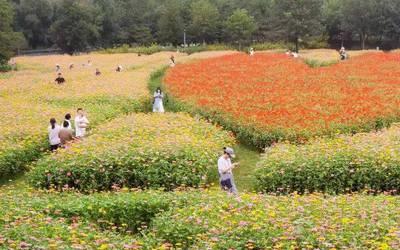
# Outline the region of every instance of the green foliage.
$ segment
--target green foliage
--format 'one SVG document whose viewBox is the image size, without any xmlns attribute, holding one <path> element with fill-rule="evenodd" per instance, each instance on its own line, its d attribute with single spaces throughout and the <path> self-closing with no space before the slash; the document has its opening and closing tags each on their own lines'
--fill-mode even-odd
<svg viewBox="0 0 400 250">
<path fill-rule="evenodd" d="M 50 32 L 49 34 L 50 26 L 54 18 L 53 15 L 53 7 L 49 0 L 21 0 L 19 4 L 16 7 L 16 14 L 15 18 L 18 29 L 22 32 L 29 43 L 34 49 L 40 46 L 50 47 L 52 43 L 50 39 Z"/>
<path fill-rule="evenodd" d="M 72 54 L 78 51 L 86 51 L 88 46 L 93 46 L 99 36 L 99 31 L 100 27 L 96 18 L 96 14 L 95 9 L 89 5 L 87 5 L 76 0 L 63 0 L 61 6 L 56 15 L 57 16 L 56 20 L 51 27 L 51 33 L 54 40 L 58 47 L 60 47 L 65 53 Z"/>
<path fill-rule="evenodd" d="M 220 18 L 218 9 L 208 0 L 198 0 L 193 2 L 191 6 L 191 19 L 190 32 L 193 38 L 197 41 L 207 42 L 216 40 L 217 35 L 219 22 Z"/>
<path fill-rule="evenodd" d="M 225 24 L 228 33 L 233 41 L 241 42 L 243 41 L 247 41 L 251 40 L 251 35 L 255 32 L 256 28 L 256 24 L 253 17 L 249 15 L 248 11 L 244 9 L 238 9 L 233 12 L 233 13 L 228 19 Z"/>
<path fill-rule="evenodd" d="M 322 61 L 314 59 L 304 59 L 304 62 L 312 68 L 325 67 L 330 66 L 334 64 L 338 63 L 338 60 L 326 61 Z"/>
<path fill-rule="evenodd" d="M 157 215 L 170 209 L 171 206 L 176 206 L 176 203 L 171 203 L 172 196 L 167 193 L 149 191 L 147 192 L 139 192 L 134 195 L 131 193 L 120 193 L 115 196 L 115 193 L 105 194 L 101 194 L 83 195 L 69 199 L 73 195 L 68 195 L 60 202 L 55 203 L 47 212 L 49 216 L 70 218 L 79 217 L 97 224 L 100 227 L 104 229 L 112 229 L 112 227 L 118 227 L 119 231 L 124 232 L 137 232 L 146 229 Z"/>
<path fill-rule="evenodd" d="M 296 46 L 296 52 L 299 48 L 299 44 L 300 40 L 305 40 L 311 36 L 320 34 L 322 29 L 321 18 L 322 6 L 323 0 L 281 0 L 283 1 L 278 1 L 275 7 L 277 12 L 281 13 L 281 15 L 277 17 L 276 21 L 275 26 L 276 31 L 281 31 L 283 36 L 289 37 L 290 41 L 294 42 Z"/>
<path fill-rule="evenodd" d="M 6 0 L 0 0 L 0 63 L 1 71 L 5 71 L 7 68 L 6 64 L 7 64 L 9 59 L 13 56 L 14 50 L 22 46 L 24 42 L 23 36 L 20 33 L 14 32 L 12 28 L 14 12 L 10 3 Z"/>
<path fill-rule="evenodd" d="M 287 144 L 280 144 L 268 149 L 260 164 L 256 175 L 258 190 L 264 192 L 276 192 L 282 194 L 294 192 L 314 192 L 343 193 L 367 190 L 373 192 L 393 191 L 397 193 L 400 187 L 400 160 L 397 148 L 399 147 L 399 128 L 392 128 L 383 132 L 364 134 L 358 134 L 354 136 L 344 136 L 332 139 L 320 139 L 313 141 L 306 145 L 298 146 Z"/>
<path fill-rule="evenodd" d="M 178 0 L 166 0 L 164 7 L 161 11 L 160 17 L 158 23 L 158 32 L 157 34 L 161 43 L 167 44 L 169 43 L 174 45 L 183 44 L 184 23 L 183 18 L 181 14 L 181 6 Z"/>
<path fill-rule="evenodd" d="M 272 196 L 246 193 L 239 198 L 228 196 L 223 192 L 206 190 L 170 193 L 154 191 L 129 192 L 125 189 L 121 192 L 86 195 L 74 193 L 37 192 L 23 188 L 4 187 L 1 191 L 0 210 L 0 229 L 2 233 L 2 246 L 6 249 L 17 249 L 27 245 L 32 248 L 59 249 L 81 248 L 100 249 L 164 249 L 168 248 L 193 249 L 263 249 L 276 248 L 291 249 L 316 248 L 323 249 L 327 246 L 338 249 L 396 249 L 398 242 L 397 232 L 399 224 L 398 219 L 400 200 L 397 196 L 338 195 L 334 196 L 317 194 L 309 195 Z"/>
</svg>

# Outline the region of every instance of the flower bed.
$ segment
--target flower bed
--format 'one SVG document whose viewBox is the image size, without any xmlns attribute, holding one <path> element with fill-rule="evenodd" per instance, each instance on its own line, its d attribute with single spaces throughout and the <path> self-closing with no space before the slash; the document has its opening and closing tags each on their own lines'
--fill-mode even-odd
<svg viewBox="0 0 400 250">
<path fill-rule="evenodd" d="M 201 191 L 166 193 L 157 191 L 104 193 L 88 195 L 73 193 L 46 193 L 26 190 L 1 189 L 0 194 L 0 247 L 8 249 L 130 249 L 319 249 L 398 249 L 400 245 L 399 217 L 400 197 L 380 195 L 376 196 L 354 195 L 329 196 L 318 194 L 308 195 L 274 196 L 251 194 L 242 194 L 240 198 L 231 197 L 222 192 L 202 190 Z"/>
<path fill-rule="evenodd" d="M 238 54 L 209 59 L 187 64 L 180 64 L 169 70 L 164 79 L 164 83 L 169 93 L 179 100 L 196 109 L 236 133 L 239 138 L 261 148 L 278 141 L 287 140 L 294 142 L 303 142 L 315 136 L 368 131 L 386 126 L 392 122 L 399 120 L 400 68 L 399 63 L 400 53 L 374 53 L 357 57 L 345 62 L 322 68 L 311 68 L 300 60 L 296 60 L 282 54 L 262 53 L 253 57 L 243 54 Z"/>
<path fill-rule="evenodd" d="M 352 136 L 343 136 L 332 139 L 321 139 L 313 141 L 308 145 L 297 146 L 286 143 L 276 145 L 267 151 L 259 165 L 256 175 L 258 190 L 265 192 L 289 193 L 297 191 L 302 193 L 307 191 L 311 192 L 318 191 L 333 193 L 341 193 L 359 191 L 366 189 L 375 192 L 387 191 L 397 193 L 400 189 L 400 129 L 396 126 L 382 132 L 359 134 Z"/>
<path fill-rule="evenodd" d="M 224 146 L 234 143 L 233 138 L 227 133 L 203 121 L 198 121 L 185 114 L 170 114 L 158 115 L 136 114 L 114 120 L 95 129 L 92 136 L 66 150 L 61 150 L 56 154 L 49 155 L 40 160 L 29 174 L 31 182 L 35 187 L 44 188 L 49 188 L 53 186 L 60 189 L 66 186 L 82 191 L 93 191 L 109 190 L 116 187 L 145 187 L 173 189 L 180 186 L 186 186 L 197 187 L 215 179 L 216 173 L 216 159 Z"/>
</svg>

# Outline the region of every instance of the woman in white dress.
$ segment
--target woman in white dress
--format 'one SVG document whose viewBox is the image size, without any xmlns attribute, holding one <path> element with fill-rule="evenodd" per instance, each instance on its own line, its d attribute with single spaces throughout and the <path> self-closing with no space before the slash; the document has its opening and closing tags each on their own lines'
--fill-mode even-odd
<svg viewBox="0 0 400 250">
<path fill-rule="evenodd" d="M 86 128 L 88 127 L 89 123 L 88 119 L 86 117 L 82 108 L 78 108 L 77 113 L 77 115 L 75 119 L 75 133 L 77 138 L 81 138 L 85 137 L 86 133 Z"/>
<path fill-rule="evenodd" d="M 161 88 L 157 88 L 156 92 L 154 93 L 153 108 L 153 112 L 158 113 L 163 113 L 165 112 L 163 104 L 164 95 L 162 91 L 161 92 Z"/>
</svg>

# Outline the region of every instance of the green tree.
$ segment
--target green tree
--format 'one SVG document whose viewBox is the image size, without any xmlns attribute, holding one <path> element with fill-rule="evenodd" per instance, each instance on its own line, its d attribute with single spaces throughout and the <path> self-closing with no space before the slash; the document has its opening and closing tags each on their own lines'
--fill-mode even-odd
<svg viewBox="0 0 400 250">
<path fill-rule="evenodd" d="M 211 41 L 216 38 L 217 30 L 218 32 L 219 14 L 218 9 L 208 0 L 198 0 L 193 2 L 191 6 L 191 20 L 190 31 L 192 35 L 197 41 L 201 41 L 205 42 L 207 41 Z"/>
<path fill-rule="evenodd" d="M 51 33 L 54 40 L 58 47 L 60 47 L 65 53 L 72 54 L 77 51 L 86 51 L 87 47 L 95 45 L 96 41 L 99 36 L 100 24 L 96 10 L 84 2 L 76 0 L 63 0 L 60 7 L 61 7 L 56 13 L 57 18 L 51 27 Z"/>
<path fill-rule="evenodd" d="M 53 10 L 51 5 L 48 0 L 21 0 L 20 4 L 16 7 L 16 21 L 18 29 L 22 32 L 29 43 L 31 47 L 36 48 L 42 46 L 48 47 L 51 43 L 50 38 L 49 29 L 52 23 L 53 14 Z"/>
<path fill-rule="evenodd" d="M 227 33 L 228 31 L 228 36 L 234 41 L 239 42 L 239 46 L 241 46 L 242 42 L 247 41 L 251 41 L 251 37 L 254 32 L 256 29 L 256 25 L 253 17 L 249 15 L 247 10 L 242 9 L 238 9 L 233 12 L 233 13 L 227 20 L 225 23 L 226 29 Z"/>
<path fill-rule="evenodd" d="M 290 41 L 295 43 L 296 52 L 298 52 L 300 39 L 304 40 L 310 37 L 322 34 L 323 27 L 321 22 L 322 16 L 322 0 L 278 0 L 275 5 L 275 11 L 276 15 L 274 20 L 275 24 L 275 32 L 279 32 L 288 38 Z"/>
<path fill-rule="evenodd" d="M 160 42 L 165 43 L 171 43 L 177 45 L 181 43 L 183 39 L 183 33 L 185 28 L 183 20 L 181 13 L 181 8 L 182 6 L 179 0 L 167 0 L 160 8 L 160 15 L 158 23 L 158 37 Z"/>
<path fill-rule="evenodd" d="M 346 30 L 350 32 L 358 34 L 360 42 L 361 49 L 366 49 L 366 42 L 371 35 L 373 35 L 374 31 L 378 22 L 377 9 L 377 0 L 352 0 L 350 1 L 343 1 L 343 25 Z"/>
<path fill-rule="evenodd" d="M 18 48 L 22 45 L 24 41 L 23 37 L 21 33 L 14 32 L 12 28 L 13 18 L 14 13 L 11 4 L 6 0 L 0 0 L 0 65 L 7 64 L 8 60 L 14 55 L 14 50 Z"/>
</svg>

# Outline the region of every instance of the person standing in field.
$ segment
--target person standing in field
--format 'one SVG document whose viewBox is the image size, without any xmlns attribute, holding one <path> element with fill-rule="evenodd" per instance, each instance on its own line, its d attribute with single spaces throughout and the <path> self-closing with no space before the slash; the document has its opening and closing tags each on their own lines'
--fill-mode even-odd
<svg viewBox="0 0 400 250">
<path fill-rule="evenodd" d="M 175 67 L 176 64 L 174 55 L 171 55 L 170 60 L 170 67 Z"/>
<path fill-rule="evenodd" d="M 60 144 L 61 147 L 66 148 L 68 147 L 68 143 L 74 140 L 73 134 L 73 130 L 69 128 L 69 123 L 66 121 L 64 121 L 63 126 L 59 132 Z"/>
<path fill-rule="evenodd" d="M 236 163 L 232 164 L 231 158 L 235 158 L 234 150 L 232 148 L 226 147 L 224 149 L 224 154 L 219 158 L 218 163 L 218 171 L 220 179 L 220 184 L 222 189 L 229 192 L 230 193 L 237 194 L 238 192 L 235 184 L 232 170 L 240 164 Z"/>
<path fill-rule="evenodd" d="M 157 88 L 156 92 L 154 93 L 153 106 L 153 112 L 156 113 L 163 113 L 165 112 L 163 104 L 164 95 L 162 91 L 161 92 L 161 88 Z"/>
<path fill-rule="evenodd" d="M 100 70 L 97 68 L 96 69 L 95 74 L 96 76 L 100 76 L 101 74 Z"/>
<path fill-rule="evenodd" d="M 249 52 L 250 56 L 254 56 L 255 54 L 255 52 L 254 48 L 250 48 Z"/>
<path fill-rule="evenodd" d="M 340 56 L 341 61 L 342 60 L 346 60 L 348 58 L 347 53 L 344 47 L 342 46 L 339 52 Z"/>
<path fill-rule="evenodd" d="M 50 125 L 48 129 L 48 133 L 50 146 L 50 150 L 53 152 L 57 150 L 60 146 L 61 140 L 60 142 L 59 133 L 61 129 L 61 128 L 57 123 L 55 118 L 51 118 L 50 121 Z"/>
<path fill-rule="evenodd" d="M 78 108 L 77 111 L 77 115 L 75 119 L 75 134 L 77 138 L 83 138 L 86 134 L 86 128 L 88 127 L 89 123 L 88 119 L 86 117 L 82 108 Z"/>
</svg>

